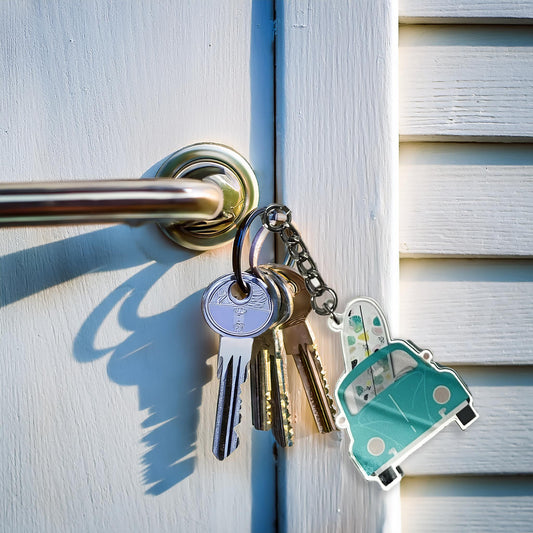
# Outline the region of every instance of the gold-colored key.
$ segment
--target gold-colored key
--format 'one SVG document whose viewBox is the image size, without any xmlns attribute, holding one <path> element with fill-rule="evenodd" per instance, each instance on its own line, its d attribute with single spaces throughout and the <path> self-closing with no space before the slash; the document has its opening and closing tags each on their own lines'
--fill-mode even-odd
<svg viewBox="0 0 533 533">
<path fill-rule="evenodd" d="M 336 430 L 335 417 L 336 412 L 329 389 L 324 368 L 320 359 L 312 330 L 307 321 L 308 316 L 312 309 L 311 302 L 311 297 L 305 286 L 305 281 L 301 275 L 287 266 L 275 265 L 268 266 L 279 275 L 286 278 L 292 286 L 293 292 L 292 298 L 294 307 L 289 319 L 279 326 L 279 333 L 281 334 L 285 353 L 294 358 L 315 422 L 320 433 L 326 433 Z"/>
<path fill-rule="evenodd" d="M 250 366 L 251 386 L 252 421 L 256 429 L 265 431 L 271 430 L 278 444 L 283 447 L 287 447 L 293 444 L 294 433 L 291 421 L 287 374 L 286 354 L 282 342 L 279 337 L 279 326 L 291 316 L 293 307 L 292 295 L 284 279 L 278 275 L 265 269 L 263 273 L 272 283 L 276 283 L 285 303 L 285 313 L 274 327 L 254 339 Z"/>
<path fill-rule="evenodd" d="M 252 351 L 252 358 L 250 364 L 251 399 L 252 413 L 252 423 L 255 429 L 265 431 L 270 430 L 272 425 L 272 414 L 271 410 L 272 394 L 271 369 L 270 365 L 271 353 L 275 351 L 274 342 L 274 337 L 272 331 L 268 331 L 259 336 L 254 339 Z"/>
<path fill-rule="evenodd" d="M 275 349 L 270 358 L 270 372 L 272 388 L 272 400 L 271 404 L 272 422 L 272 432 L 278 444 L 283 447 L 292 447 L 294 436 L 290 412 L 290 404 L 288 388 L 287 367 L 286 355 L 280 335 L 280 329 L 277 327 L 272 330 Z"/>
</svg>

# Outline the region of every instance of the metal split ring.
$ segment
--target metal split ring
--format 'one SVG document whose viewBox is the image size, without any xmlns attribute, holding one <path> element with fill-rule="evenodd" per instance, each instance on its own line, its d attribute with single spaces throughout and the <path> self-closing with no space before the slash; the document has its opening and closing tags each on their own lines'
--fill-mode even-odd
<svg viewBox="0 0 533 533">
<path fill-rule="evenodd" d="M 275 233 L 279 233 L 291 225 L 292 217 L 291 211 L 287 206 L 278 204 L 272 204 L 265 208 L 262 217 L 263 226 L 270 231 Z"/>
<path fill-rule="evenodd" d="M 250 251 L 250 266 L 255 276 L 263 280 L 263 276 L 257 266 L 258 259 L 260 250 L 269 232 L 279 233 L 290 227 L 292 217 L 290 209 L 286 206 L 278 204 L 272 204 L 265 208 L 257 208 L 253 210 L 244 218 L 237 231 L 234 242 L 232 258 L 233 268 L 237 283 L 240 289 L 247 295 L 250 290 L 242 275 L 241 259 L 246 235 L 255 218 L 261 216 L 262 226 L 255 236 Z"/>
<path fill-rule="evenodd" d="M 265 208 L 256 208 L 248 214 L 238 228 L 234 241 L 232 256 L 233 269 L 236 280 L 236 282 L 245 295 L 249 294 L 250 289 L 247 283 L 244 281 L 242 273 L 241 258 L 245 239 L 248 231 L 255 218 L 262 215 L 265 211 Z"/>
<path fill-rule="evenodd" d="M 336 292 L 332 289 L 326 286 L 326 288 L 311 296 L 313 308 L 317 314 L 324 316 L 327 315 L 334 316 L 334 312 L 337 306 L 338 302 L 338 298 Z M 319 304 L 318 299 L 323 299 L 325 296 L 326 300 L 321 304 Z"/>
<path fill-rule="evenodd" d="M 241 259 L 244 241 L 249 228 L 256 217 L 261 216 L 262 226 L 254 237 L 249 254 L 250 269 L 254 276 L 264 280 L 264 276 L 258 264 L 260 251 L 269 232 L 279 234 L 286 247 L 287 255 L 285 259 L 285 264 L 291 266 L 295 265 L 300 274 L 304 279 L 306 287 L 311 297 L 312 308 L 319 315 L 329 315 L 335 323 L 340 322 L 335 313 L 338 302 L 337 294 L 323 280 L 300 234 L 292 224 L 292 217 L 290 209 L 286 206 L 278 204 L 272 204 L 265 208 L 258 208 L 250 212 L 240 225 L 235 238 L 233 250 L 233 268 L 237 284 L 245 294 L 249 294 L 249 288 L 242 275 Z"/>
</svg>

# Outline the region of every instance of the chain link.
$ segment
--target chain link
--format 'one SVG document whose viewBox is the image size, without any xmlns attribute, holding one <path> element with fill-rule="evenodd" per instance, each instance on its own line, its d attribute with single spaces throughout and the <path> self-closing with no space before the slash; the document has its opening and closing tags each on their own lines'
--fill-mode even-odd
<svg viewBox="0 0 533 533">
<path fill-rule="evenodd" d="M 292 215 L 290 210 L 287 206 L 276 204 L 270 204 L 261 215 L 263 226 L 270 231 L 279 234 L 286 247 L 288 253 L 305 281 L 306 287 L 310 294 L 313 310 L 321 316 L 329 315 L 336 320 L 335 312 L 338 302 L 337 293 L 325 283 L 299 232 L 292 224 Z"/>
</svg>

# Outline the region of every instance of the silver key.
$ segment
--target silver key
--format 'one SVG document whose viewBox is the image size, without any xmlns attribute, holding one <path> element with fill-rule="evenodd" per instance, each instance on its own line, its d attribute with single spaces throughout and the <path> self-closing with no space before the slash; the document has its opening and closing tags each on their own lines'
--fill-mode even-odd
<svg viewBox="0 0 533 533">
<path fill-rule="evenodd" d="M 202 298 L 202 311 L 209 326 L 221 336 L 218 357 L 218 369 L 217 374 L 220 381 L 213 444 L 213 453 L 220 460 L 224 459 L 237 448 L 239 441 L 235 428 L 240 423 L 241 387 L 247 377 L 247 367 L 251 357 L 253 338 L 261 334 L 276 322 L 279 310 L 279 296 L 272 288 L 255 276 L 244 273 L 242 277 L 251 290 L 244 298 L 237 293 L 238 287 L 233 274 L 229 274 L 217 279 L 206 289 Z"/>
</svg>

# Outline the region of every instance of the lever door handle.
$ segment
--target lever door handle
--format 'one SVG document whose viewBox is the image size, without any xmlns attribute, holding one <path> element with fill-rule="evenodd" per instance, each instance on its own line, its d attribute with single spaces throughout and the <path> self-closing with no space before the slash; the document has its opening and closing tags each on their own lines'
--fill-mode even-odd
<svg viewBox="0 0 533 533">
<path fill-rule="evenodd" d="M 223 202 L 223 191 L 217 184 L 192 179 L 174 180 L 160 179 L 83 181 L 62 182 L 0 183 L 0 226 L 19 226 L 36 225 L 117 222 L 133 224 L 164 221 L 177 222 L 213 219 L 221 213 Z"/>
<path fill-rule="evenodd" d="M 232 239 L 240 222 L 258 204 L 258 188 L 254 172 L 247 161 L 236 152 L 226 146 L 206 143 L 188 146 L 177 151 L 165 160 L 157 172 L 155 179 L 18 183 L 0 183 L 0 226 L 18 226 L 60 224 L 114 223 L 121 222 L 135 225 L 146 222 L 157 222 L 164 233 L 175 242 L 185 247 L 200 250 L 216 247 Z"/>
</svg>

